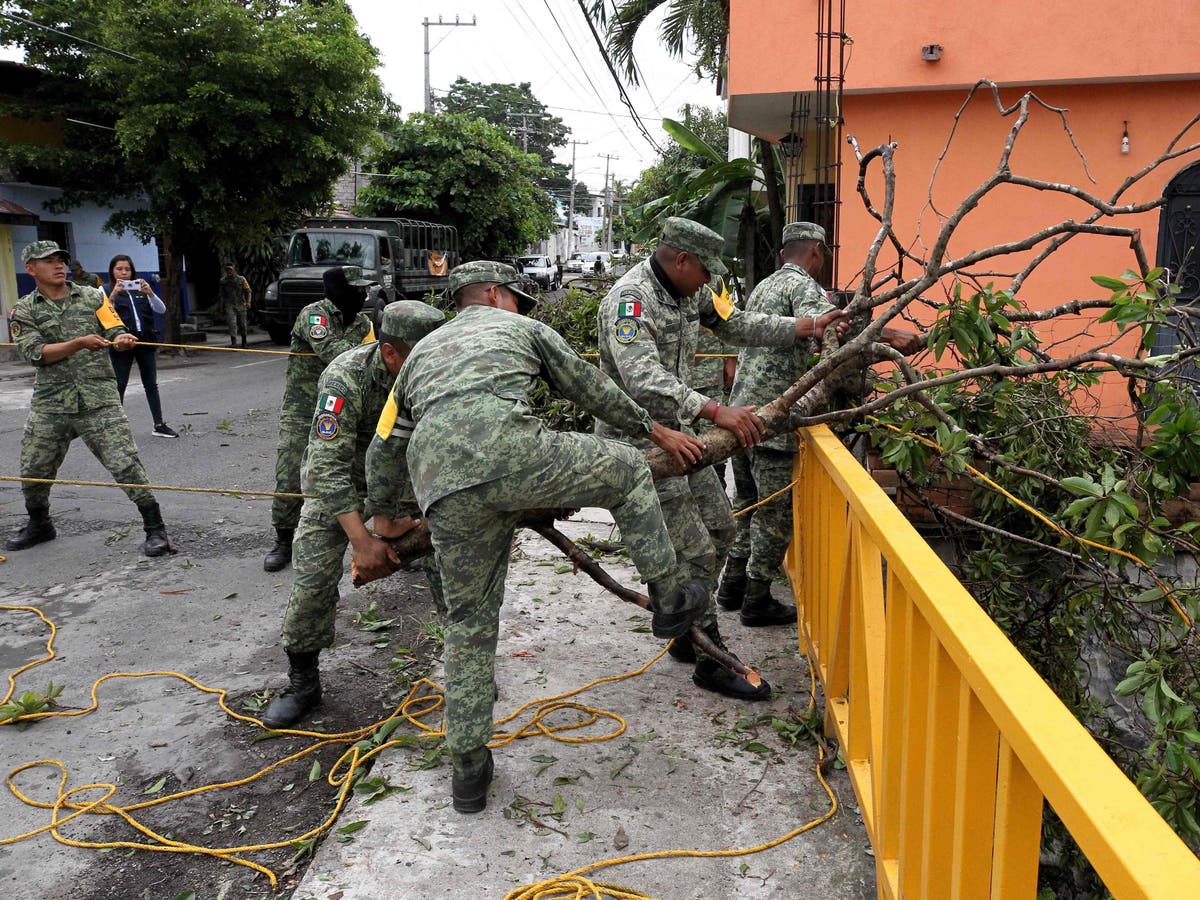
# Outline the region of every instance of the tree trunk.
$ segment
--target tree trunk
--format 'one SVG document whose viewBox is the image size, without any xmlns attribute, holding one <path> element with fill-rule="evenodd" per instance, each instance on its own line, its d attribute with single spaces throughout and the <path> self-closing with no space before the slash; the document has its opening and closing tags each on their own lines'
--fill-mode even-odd
<svg viewBox="0 0 1200 900">
<path fill-rule="evenodd" d="M 164 231 L 159 240 L 160 253 L 164 266 L 162 285 L 162 299 L 166 307 L 163 341 L 167 343 L 178 343 L 181 332 L 183 261 L 180 241 L 174 232 Z"/>
<path fill-rule="evenodd" d="M 775 164 L 775 156 L 774 145 L 767 141 L 758 140 L 759 160 L 766 189 L 771 240 L 771 266 L 773 271 L 779 267 L 779 252 L 781 248 L 782 232 L 784 225 L 784 210 L 781 201 L 782 190 L 779 172 Z"/>
</svg>

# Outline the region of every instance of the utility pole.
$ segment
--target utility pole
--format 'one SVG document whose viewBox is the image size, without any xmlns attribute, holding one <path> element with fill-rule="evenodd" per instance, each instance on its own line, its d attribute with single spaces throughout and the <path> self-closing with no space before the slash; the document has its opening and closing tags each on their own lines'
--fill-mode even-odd
<svg viewBox="0 0 1200 900">
<path fill-rule="evenodd" d="M 528 134 L 537 130 L 535 129 L 530 129 L 528 125 L 527 119 L 531 118 L 538 119 L 544 119 L 549 117 L 544 113 L 518 112 L 510 112 L 506 115 L 511 118 L 521 118 L 521 127 L 515 130 L 520 131 L 522 138 L 522 151 L 528 153 Z"/>
<path fill-rule="evenodd" d="M 425 106 L 424 111 L 429 114 L 433 113 L 433 99 L 430 78 L 430 57 L 431 51 L 429 33 L 429 29 L 434 26 L 449 27 L 467 27 L 476 25 L 476 19 L 474 15 L 470 23 L 460 22 L 457 15 L 454 22 L 443 22 L 441 15 L 436 22 L 432 22 L 426 17 L 422 23 L 424 30 L 424 88 Z"/>
<path fill-rule="evenodd" d="M 606 251 L 611 252 L 612 219 L 611 200 L 611 190 L 609 180 L 609 166 L 611 161 L 619 158 L 618 156 L 607 154 L 601 154 L 606 159 L 605 182 L 604 188 L 606 228 L 605 247 Z"/>
<path fill-rule="evenodd" d="M 569 199 L 568 212 L 568 223 L 567 246 L 566 253 L 569 258 L 573 250 L 574 233 L 573 229 L 575 196 L 576 188 L 576 146 L 582 144 L 587 144 L 588 142 L 577 141 L 571 140 L 572 149 L 571 180 Z"/>
</svg>

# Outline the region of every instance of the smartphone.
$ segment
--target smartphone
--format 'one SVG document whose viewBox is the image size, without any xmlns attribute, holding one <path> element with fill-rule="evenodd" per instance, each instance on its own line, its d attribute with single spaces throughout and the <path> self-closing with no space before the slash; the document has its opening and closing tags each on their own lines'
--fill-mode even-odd
<svg viewBox="0 0 1200 900">
<path fill-rule="evenodd" d="M 119 283 L 122 288 L 127 292 L 135 292 L 141 290 L 141 284 L 140 280 L 120 280 Z"/>
</svg>

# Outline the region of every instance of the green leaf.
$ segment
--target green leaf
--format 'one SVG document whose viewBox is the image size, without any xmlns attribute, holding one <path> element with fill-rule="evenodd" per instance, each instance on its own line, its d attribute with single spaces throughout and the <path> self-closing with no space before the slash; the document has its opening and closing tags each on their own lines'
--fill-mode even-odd
<svg viewBox="0 0 1200 900">
<path fill-rule="evenodd" d="M 337 834 L 349 835 L 357 832 L 365 827 L 369 824 L 369 820 L 359 820 L 336 829 Z"/>
<path fill-rule="evenodd" d="M 1078 494 L 1091 496 L 1097 498 L 1102 497 L 1104 493 L 1100 485 L 1089 478 L 1077 476 L 1073 476 L 1062 479 L 1063 486 L 1072 492 Z"/>
<path fill-rule="evenodd" d="M 314 760 L 308 774 L 308 782 L 316 782 L 321 776 L 322 772 L 322 768 L 319 760 Z"/>
<path fill-rule="evenodd" d="M 167 776 L 163 776 L 143 791 L 144 795 L 154 795 L 160 793 L 163 789 L 167 780 Z"/>
<path fill-rule="evenodd" d="M 1127 289 L 1127 284 L 1119 279 L 1108 276 L 1100 275 L 1094 275 L 1090 277 L 1093 282 L 1100 286 L 1113 291 L 1120 291 Z"/>
<path fill-rule="evenodd" d="M 727 161 L 724 156 L 683 124 L 670 118 L 665 118 L 662 122 L 664 130 L 682 147 L 704 157 L 715 163 L 723 163 Z"/>
</svg>

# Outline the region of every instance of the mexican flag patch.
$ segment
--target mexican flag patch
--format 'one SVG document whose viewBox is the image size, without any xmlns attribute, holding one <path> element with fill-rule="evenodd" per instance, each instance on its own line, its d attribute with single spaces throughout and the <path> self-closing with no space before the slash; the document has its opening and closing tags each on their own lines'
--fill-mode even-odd
<svg viewBox="0 0 1200 900">
<path fill-rule="evenodd" d="M 322 394 L 319 401 L 318 408 L 321 411 L 331 413 L 335 415 L 340 414 L 344 405 L 344 398 L 330 394 Z"/>
<path fill-rule="evenodd" d="M 326 316 L 313 314 L 308 317 L 308 323 L 311 325 L 320 325 L 324 326 L 328 325 L 328 320 Z"/>
<path fill-rule="evenodd" d="M 641 303 L 636 301 L 624 301 L 618 304 L 617 314 L 618 318 L 635 317 L 640 317 L 641 311 Z"/>
</svg>

